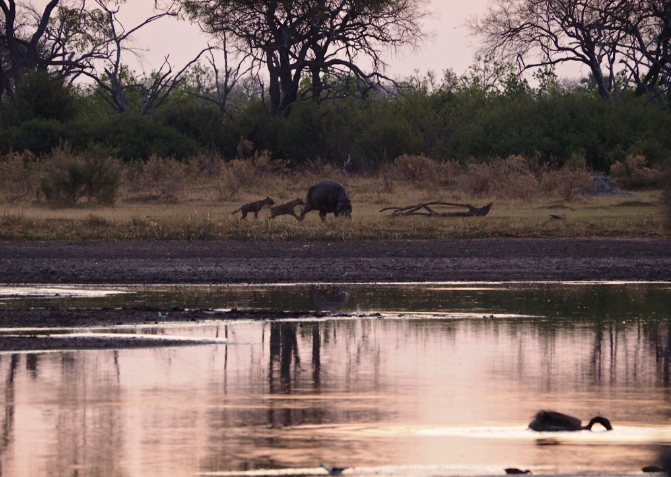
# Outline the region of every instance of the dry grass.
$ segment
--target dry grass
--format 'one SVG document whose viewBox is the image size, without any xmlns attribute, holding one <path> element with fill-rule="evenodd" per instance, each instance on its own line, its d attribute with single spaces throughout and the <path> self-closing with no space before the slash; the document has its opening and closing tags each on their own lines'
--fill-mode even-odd
<svg viewBox="0 0 671 477">
<path fill-rule="evenodd" d="M 627 188 L 645 188 L 658 187 L 662 186 L 671 171 L 647 167 L 647 159 L 643 156 L 630 156 L 626 157 L 624 161 L 615 162 L 610 168 L 610 174 L 613 179 L 617 181 L 620 186 Z"/>
<path fill-rule="evenodd" d="M 426 158 L 407 156 L 370 177 L 345 175 L 318 160 L 299 172 L 288 171 L 286 164 L 258 155 L 226 162 L 219 158 L 197 157 L 183 164 L 173 160 L 155 158 L 144 164 L 124 165 L 124 181 L 115 207 L 51 209 L 38 204 L 29 189 L 39 174 L 38 160 L 19 158 L 31 167 L 30 171 L 22 170 L 16 156 L 6 169 L 26 181 L 9 192 L 0 191 L 0 240 L 292 240 L 321 241 L 520 237 L 659 237 L 669 235 L 661 191 L 643 191 L 617 196 L 595 196 L 585 192 L 589 185 L 587 172 L 580 170 L 554 170 L 534 166 L 534 161 L 517 157 L 488 164 L 437 164 Z M 245 221 L 230 213 L 241 205 L 269 195 L 278 203 L 304 197 L 309 185 L 326 178 L 339 181 L 347 187 L 353 203 L 353 220 L 334 220 L 331 215 L 324 224 L 313 211 L 300 224 L 290 215 L 267 221 L 269 210 L 264 208 L 258 221 L 249 216 Z M 480 218 L 429 218 L 413 217 L 389 219 L 378 211 L 384 207 L 408 205 L 431 200 L 468 203 L 478 206 L 494 201 L 490 215 Z M 551 214 L 566 217 L 553 220 Z"/>
</svg>

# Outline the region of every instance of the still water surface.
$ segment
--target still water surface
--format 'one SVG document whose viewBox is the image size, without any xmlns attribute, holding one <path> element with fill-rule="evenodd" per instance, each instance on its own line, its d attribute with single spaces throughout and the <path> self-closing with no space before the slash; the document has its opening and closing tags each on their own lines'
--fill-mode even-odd
<svg viewBox="0 0 671 477">
<path fill-rule="evenodd" d="M 671 353 L 671 287 L 667 284 L 424 284 L 387 286 L 219 287 L 119 287 L 116 294 L 41 294 L 40 298 L 5 292 L 4 306 L 46 303 L 67 306 L 150 304 L 165 306 L 254 307 L 285 309 L 333 309 L 358 312 L 383 311 L 381 317 L 370 315 L 282 321 L 215 321 L 202 324 L 140 327 L 132 332 L 187 337 L 218 338 L 225 342 L 198 346 L 127 350 L 0 354 L 0 475 L 142 476 L 324 474 L 318 463 L 355 467 L 344 473 L 412 476 L 502 474 L 505 467 L 531 468 L 535 473 L 606 472 L 637 472 L 642 466 L 656 463 L 654 444 L 671 441 L 671 387 L 669 374 Z M 538 409 L 555 409 L 587 420 L 597 414 L 608 417 L 616 428 L 612 432 L 536 433 L 526 427 Z"/>
</svg>

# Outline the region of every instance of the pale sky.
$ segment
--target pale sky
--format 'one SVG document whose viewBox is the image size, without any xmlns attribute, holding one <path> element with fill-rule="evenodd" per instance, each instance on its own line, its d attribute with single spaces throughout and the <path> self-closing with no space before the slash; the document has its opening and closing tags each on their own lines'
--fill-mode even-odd
<svg viewBox="0 0 671 477">
<path fill-rule="evenodd" d="M 389 76 L 400 79 L 412 74 L 417 69 L 423 74 L 432 69 L 440 76 L 443 70 L 450 68 L 459 75 L 465 72 L 472 63 L 478 39 L 470 36 L 465 24 L 469 18 L 484 13 L 489 0 L 430 0 L 429 9 L 431 13 L 425 22 L 425 32 L 433 34 L 416 51 L 406 50 L 387 59 Z M 201 33 L 197 26 L 170 18 L 164 18 L 144 27 L 134 36 L 136 48 L 143 50 L 143 66 L 135 64 L 132 55 L 127 55 L 123 62 L 129 64 L 139 72 L 143 69 L 147 72 L 159 68 L 165 56 L 170 54 L 170 62 L 176 72 L 197 55 L 200 50 L 207 46 L 208 37 Z M 153 0 L 129 0 L 121 7 L 120 19 L 128 30 L 153 14 Z M 574 66 L 557 71 L 562 76 L 580 76 L 579 68 Z M 39 8 L 46 4 L 49 0 L 31 0 Z"/>
<path fill-rule="evenodd" d="M 428 40 L 416 51 L 405 50 L 402 54 L 388 58 L 389 69 L 387 73 L 393 77 L 400 78 L 410 75 L 417 68 L 423 73 L 430 69 L 438 73 L 447 68 L 451 68 L 458 74 L 463 73 L 471 63 L 473 58 L 475 39 L 470 37 L 464 24 L 469 17 L 483 12 L 489 0 L 431 0 L 430 9 L 431 13 L 425 24 L 425 31 L 434 33 L 434 37 Z M 169 18 L 164 18 L 140 30 L 135 36 L 135 47 L 145 50 L 143 54 L 145 70 L 150 71 L 159 67 L 164 57 L 169 54 L 171 64 L 178 69 L 192 59 L 207 43 L 207 37 L 200 32 L 197 26 Z M 120 18 L 128 30 L 152 15 L 153 0 L 129 0 L 121 9 Z M 33 5 L 42 10 L 49 0 L 32 0 Z M 130 54 L 124 62 L 132 64 L 132 58 Z"/>
<path fill-rule="evenodd" d="M 430 69 L 438 73 L 447 68 L 451 68 L 458 74 L 463 73 L 472 62 L 476 39 L 470 37 L 464 24 L 469 17 L 483 12 L 489 0 L 431 0 L 430 8 L 431 14 L 425 23 L 425 31 L 434 33 L 434 38 L 428 40 L 416 51 L 407 50 L 399 56 L 389 58 L 387 62 L 390 66 L 388 73 L 394 77 L 402 77 L 410 75 L 417 68 L 423 73 Z M 150 49 L 145 55 L 148 64 L 155 69 L 166 54 L 180 67 L 191 59 L 206 45 L 207 37 L 199 32 L 198 28 L 183 21 L 179 22 L 172 19 L 162 19 L 140 31 L 136 37 L 137 46 Z M 131 26 L 151 15 L 153 0 L 130 0 L 122 9 L 124 25 Z"/>
</svg>

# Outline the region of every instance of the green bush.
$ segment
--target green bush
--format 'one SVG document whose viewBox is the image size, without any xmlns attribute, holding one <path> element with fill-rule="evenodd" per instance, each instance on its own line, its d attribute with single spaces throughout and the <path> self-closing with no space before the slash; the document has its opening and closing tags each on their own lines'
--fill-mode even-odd
<svg viewBox="0 0 671 477">
<path fill-rule="evenodd" d="M 12 95 L 8 95 L 2 104 L 2 112 L 0 116 L 5 124 L 16 124 L 33 119 L 54 120 L 60 122 L 64 122 L 74 119 L 79 113 L 81 109 L 81 102 L 78 97 L 76 88 L 62 78 L 54 79 L 46 71 L 37 71 L 25 75 L 17 85 Z"/>
<path fill-rule="evenodd" d="M 274 155 L 281 155 L 278 145 L 281 125 L 283 121 L 269 116 L 261 101 L 252 100 L 238 115 L 224 119 L 224 136 L 219 144 L 225 144 L 217 151 L 225 158 L 234 158 L 237 154 L 237 148 L 241 137 L 253 143 L 257 151 L 272 151 Z"/>
<path fill-rule="evenodd" d="M 670 231 L 671 229 L 671 173 L 666 174 L 666 183 L 664 191 L 663 199 L 666 205 L 667 209 L 667 224 Z"/>
<path fill-rule="evenodd" d="M 65 126 L 57 120 L 51 119 L 32 119 L 22 123 L 19 125 L 10 127 L 0 132 L 0 148 L 6 155 L 12 151 L 24 152 L 22 151 L 29 151 L 38 156 L 47 154 L 52 150 L 59 147 L 66 139 Z"/>
<path fill-rule="evenodd" d="M 113 156 L 111 150 L 92 144 L 85 152 L 74 155 L 66 148 L 55 149 L 46 161 L 48 165 L 40 184 L 40 190 L 46 203 L 54 207 L 74 207 L 85 198 L 87 205 L 113 205 L 117 197 L 121 177 L 120 164 Z"/>
<path fill-rule="evenodd" d="M 407 154 L 419 156 L 423 151 L 423 138 L 420 132 L 414 129 L 403 115 L 393 115 L 393 111 L 383 111 L 378 114 L 372 114 L 368 121 L 359 129 L 354 145 L 358 154 L 378 164 L 389 161 Z"/>
<path fill-rule="evenodd" d="M 477 165 L 512 156 L 532 157 L 555 168 L 565 165 L 605 172 L 628 157 L 645 156 L 649 170 L 655 170 L 671 156 L 671 115 L 646 104 L 639 98 L 627 95 L 617 107 L 585 89 L 564 90 L 556 82 L 536 91 L 512 77 L 506 77 L 499 88 L 485 88 L 472 77 L 464 81 L 454 77 L 447 83 L 439 83 L 434 76 L 407 82 L 406 87 L 394 93 L 371 94 L 364 99 L 356 95 L 322 102 L 298 101 L 288 118 L 271 118 L 262 98 L 253 94 L 239 96 L 232 113 L 223 118 L 218 108 L 181 91 L 152 117 L 116 114 L 96 97 L 93 89 L 80 94 L 66 85 L 41 80 L 38 74 L 27 79 L 12 99 L 5 95 L 2 113 L 7 120 L 0 123 L 0 151 L 4 153 L 29 151 L 38 156 L 48 155 L 53 148 L 67 142 L 74 151 L 84 151 L 91 142 L 115 148 L 125 161 L 146 160 L 153 156 L 180 160 L 206 152 L 230 160 L 237 157 L 237 147 L 242 137 L 255 145 L 254 153 L 268 152 L 273 159 L 287 160 L 293 167 L 302 167 L 318 159 L 338 168 L 351 155 L 351 171 L 373 171 L 401 156 L 425 156 L 439 162 L 458 161 L 463 166 L 473 159 Z M 32 101 L 28 92 L 36 93 L 39 100 Z M 41 95 L 46 90 L 52 91 L 54 97 Z"/>
<path fill-rule="evenodd" d="M 164 110 L 159 110 L 153 119 L 165 126 L 175 130 L 202 146 L 226 147 L 224 124 L 221 112 L 217 108 L 210 104 L 204 104 L 196 102 L 190 102 L 186 104 L 180 104 L 171 105 Z"/>
<path fill-rule="evenodd" d="M 328 108 L 321 108 L 315 102 L 307 101 L 297 105 L 293 108 L 292 113 L 280 126 L 278 137 L 278 143 L 275 150 L 279 152 L 281 156 L 290 160 L 297 165 L 302 165 L 312 158 L 319 157 L 324 157 L 324 147 L 328 141 L 329 131 L 329 118 L 320 116 Z M 333 152 L 329 152 L 326 158 L 333 159 Z"/>
<path fill-rule="evenodd" d="M 84 151 L 90 143 L 102 144 L 117 151 L 118 156 L 127 161 L 135 159 L 147 159 L 153 155 L 164 157 L 172 156 L 182 159 L 198 154 L 202 150 L 197 142 L 174 129 L 149 118 L 137 116 L 116 115 L 110 117 L 94 119 L 78 119 L 64 124 L 55 120 L 35 119 L 29 120 L 0 132 L 0 150 L 4 153 L 27 150 L 38 156 L 48 155 L 54 148 L 58 148 L 61 144 L 68 143 L 72 151 Z"/>
<path fill-rule="evenodd" d="M 174 129 L 150 118 L 133 115 L 117 115 L 103 122 L 94 130 L 91 139 L 97 143 L 104 144 L 117 150 L 119 156 L 126 161 L 137 159 L 142 159 L 146 160 L 153 155 L 161 157 L 174 157 L 182 159 L 198 154 L 201 150 L 197 142 Z"/>
</svg>

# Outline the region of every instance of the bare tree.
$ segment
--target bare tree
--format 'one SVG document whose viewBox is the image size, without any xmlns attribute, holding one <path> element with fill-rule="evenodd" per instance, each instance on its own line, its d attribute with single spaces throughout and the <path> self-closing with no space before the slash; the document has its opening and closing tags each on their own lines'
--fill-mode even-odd
<svg viewBox="0 0 671 477">
<path fill-rule="evenodd" d="M 1 91 L 11 91 L 11 83 L 22 77 L 26 70 L 38 67 L 45 67 L 45 62 L 49 60 L 41 57 L 38 50 L 51 15 L 60 0 L 51 0 L 45 8 L 39 22 L 31 33 L 28 30 L 26 11 L 19 11 L 14 0 L 0 0 L 0 9 L 3 15 L 0 26 L 4 27 L 0 33 L 0 83 L 3 87 Z"/>
<path fill-rule="evenodd" d="M 588 66 L 601 96 L 617 103 L 623 92 L 634 84 L 638 95 L 646 94 L 664 108 L 671 106 L 671 3 L 667 0 L 495 0 L 485 15 L 470 22 L 471 30 L 483 39 L 482 52 L 516 60 L 522 69 L 554 65 L 565 62 L 578 62 Z"/>
<path fill-rule="evenodd" d="M 86 16 L 85 0 L 51 0 L 41 12 L 29 5 L 16 3 L 15 0 L 0 0 L 0 73 L 0 97 L 5 93 L 11 93 L 14 85 L 18 84 L 26 73 L 38 70 L 47 71 L 62 78 L 68 76 L 73 78 L 83 71 L 90 68 L 90 63 L 98 56 L 100 44 L 89 33 L 91 25 L 83 20 Z"/>
<path fill-rule="evenodd" d="M 145 115 L 150 116 L 169 99 L 172 92 L 182 81 L 184 73 L 194 64 L 197 63 L 204 52 L 208 51 L 208 49 L 204 49 L 194 58 L 190 61 L 180 70 L 174 73 L 172 67 L 168 61 L 169 57 L 165 57 L 164 61 L 159 70 L 145 77 L 143 81 L 135 87 L 140 92 L 140 99 L 138 111 L 140 115 Z"/>
<path fill-rule="evenodd" d="M 12 0 L 0 0 L 0 28 L 0 94 L 9 93 L 27 72 L 39 70 L 48 72 L 52 77 L 67 78 L 72 81 L 82 74 L 95 81 L 102 96 L 117 112 L 128 113 L 127 95 L 130 91 L 137 99 L 138 114 L 150 115 L 167 100 L 189 67 L 194 64 L 207 49 L 203 50 L 181 70 L 175 72 L 167 56 L 159 70 L 131 81 L 122 62 L 122 57 L 128 53 L 140 56 L 130 45 L 131 37 L 141 28 L 165 17 L 175 17 L 178 13 L 177 1 L 170 0 L 155 0 L 154 5 L 157 13 L 128 30 L 119 22 L 117 14 L 126 0 L 95 0 L 87 4 L 86 0 L 50 0 L 44 10 L 40 11 Z"/>
<path fill-rule="evenodd" d="M 567 62 L 579 62 L 588 67 L 602 97 L 616 101 L 614 94 L 618 63 L 623 58 L 618 48 L 626 34 L 619 27 L 614 14 L 625 14 L 627 1 L 623 0 L 495 0 L 485 15 L 470 22 L 470 29 L 484 41 L 481 49 L 484 54 L 515 60 L 522 69 L 556 65 Z"/>
<path fill-rule="evenodd" d="M 84 75 L 95 81 L 100 95 L 116 112 L 125 114 L 129 113 L 128 95 L 130 91 L 137 99 L 137 112 L 141 115 L 150 115 L 167 100 L 176 86 L 180 84 L 184 73 L 194 64 L 207 49 L 202 50 L 198 55 L 179 71 L 174 72 L 167 55 L 159 70 L 137 79 L 131 74 L 122 62 L 123 53 L 130 53 L 139 57 L 139 53 L 130 46 L 131 36 L 147 25 L 163 18 L 177 16 L 174 2 L 167 5 L 159 12 L 143 21 L 134 27 L 127 30 L 118 19 L 121 3 L 108 0 L 94 0 L 98 7 L 89 11 L 88 15 L 99 27 L 98 33 L 103 39 L 97 61 L 93 62 L 91 69 L 82 71 Z"/>
<path fill-rule="evenodd" d="M 632 75 L 636 84 L 636 90 L 639 95 L 645 94 L 664 109 L 671 107 L 671 3 L 667 0 L 629 0 L 626 8 L 612 13 L 618 23 L 620 31 L 626 35 L 626 40 L 620 48 L 626 59 L 623 63 Z"/>
<path fill-rule="evenodd" d="M 229 114 L 228 105 L 228 99 L 230 94 L 242 79 L 251 72 L 254 71 L 257 66 L 249 54 L 239 54 L 239 52 L 233 52 L 233 58 L 225 32 L 220 38 L 220 45 L 216 47 L 210 47 L 208 61 L 214 73 L 213 91 L 203 91 L 189 92 L 193 95 L 207 101 L 214 103 L 219 109 L 222 115 L 225 116 Z M 219 70 L 214 53 L 216 51 L 221 51 L 223 54 L 223 72 Z"/>
<path fill-rule="evenodd" d="M 336 77 L 354 76 L 361 85 L 378 84 L 383 80 L 390 80 L 384 76 L 385 64 L 382 53 L 388 49 L 396 50 L 407 45 L 415 45 L 424 37 L 419 24 L 426 14 L 424 0 L 297 0 L 290 2 L 278 0 L 180 0 L 191 17 L 198 21 L 204 32 L 229 35 L 235 47 L 266 67 L 268 76 L 268 87 L 271 115 L 287 117 L 299 98 L 299 87 L 305 72 L 311 76 L 311 94 L 319 95 L 330 86 L 322 81 L 325 74 Z M 369 74 L 364 71 L 369 64 L 372 70 Z"/>
</svg>

